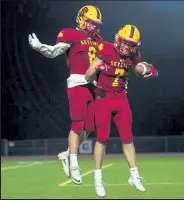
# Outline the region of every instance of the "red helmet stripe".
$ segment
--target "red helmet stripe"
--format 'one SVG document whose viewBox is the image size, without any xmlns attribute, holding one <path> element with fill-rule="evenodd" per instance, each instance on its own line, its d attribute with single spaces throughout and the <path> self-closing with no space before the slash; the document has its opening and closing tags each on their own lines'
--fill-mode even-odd
<svg viewBox="0 0 184 200">
<path fill-rule="evenodd" d="M 133 38 L 134 33 L 135 29 L 135 27 L 133 26 L 131 26 L 130 36 L 128 37 Z"/>
</svg>

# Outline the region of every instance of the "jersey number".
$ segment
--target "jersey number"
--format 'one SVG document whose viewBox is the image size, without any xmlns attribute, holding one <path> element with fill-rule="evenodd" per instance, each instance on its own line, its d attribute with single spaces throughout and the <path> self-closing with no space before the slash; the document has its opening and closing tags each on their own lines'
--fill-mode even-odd
<svg viewBox="0 0 184 200">
<path fill-rule="evenodd" d="M 88 50 L 89 61 L 90 65 L 92 64 L 96 56 L 96 51 L 95 47 L 91 46 L 90 46 Z"/>
<path fill-rule="evenodd" d="M 118 87 L 119 84 L 119 80 L 121 76 L 124 76 L 122 75 L 126 72 L 124 71 L 126 70 L 117 68 L 115 71 L 116 77 L 113 82 L 112 85 L 114 87 Z"/>
</svg>

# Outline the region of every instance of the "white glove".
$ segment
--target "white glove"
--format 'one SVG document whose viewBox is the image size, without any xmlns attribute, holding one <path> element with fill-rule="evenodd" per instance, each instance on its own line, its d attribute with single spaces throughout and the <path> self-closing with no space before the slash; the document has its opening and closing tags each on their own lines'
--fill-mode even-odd
<svg viewBox="0 0 184 200">
<path fill-rule="evenodd" d="M 33 33 L 29 35 L 28 40 L 31 47 L 36 50 L 39 51 L 39 49 L 40 49 L 42 44 L 39 40 L 35 34 L 36 33 Z"/>
</svg>

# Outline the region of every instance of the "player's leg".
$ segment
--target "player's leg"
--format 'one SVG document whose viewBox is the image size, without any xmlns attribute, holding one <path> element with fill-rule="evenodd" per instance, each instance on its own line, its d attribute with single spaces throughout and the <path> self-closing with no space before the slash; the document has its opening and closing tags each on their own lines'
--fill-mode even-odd
<svg viewBox="0 0 184 200">
<path fill-rule="evenodd" d="M 87 137 L 87 136 L 95 130 L 95 102 L 93 97 L 91 94 L 91 98 L 90 103 L 89 101 L 87 106 L 86 117 L 85 126 L 86 138 L 84 135 L 84 141 Z"/>
<path fill-rule="evenodd" d="M 95 170 L 94 173 L 94 183 L 96 194 L 101 197 L 103 197 L 107 194 L 106 193 L 103 182 L 102 175 L 102 167 L 105 150 L 106 142 L 108 141 L 109 137 L 110 130 L 111 116 L 110 105 L 107 98 L 106 100 L 104 97 L 104 99 L 96 100 L 95 103 L 95 119 L 97 134 L 97 140 L 95 144 L 94 151 Z"/>
<path fill-rule="evenodd" d="M 83 134 L 84 130 L 86 114 L 87 109 L 87 105 L 89 98 L 90 93 L 89 92 L 88 88 L 81 86 L 78 87 L 77 86 L 75 92 L 72 92 L 71 88 L 68 92 L 71 119 L 72 121 L 72 125 L 71 130 L 69 134 L 69 139 L 70 159 L 70 174 L 73 181 L 73 182 L 78 184 L 82 183 L 82 180 L 80 174 L 80 170 L 77 157 L 80 139 L 80 135 Z"/>
<path fill-rule="evenodd" d="M 77 184 L 81 184 L 82 180 L 80 174 L 80 170 L 77 157 L 79 144 L 80 140 L 80 135 L 83 134 L 86 114 L 87 102 L 89 97 L 89 92 L 87 88 L 79 86 L 76 87 L 68 89 L 68 95 L 70 112 L 71 122 L 72 120 L 71 130 L 69 134 L 69 149 L 70 154 L 68 158 L 70 158 L 68 160 L 70 164 L 70 175 L 72 179 L 73 182 Z"/>
<path fill-rule="evenodd" d="M 94 131 L 95 127 L 94 116 L 95 118 L 94 113 L 94 108 L 95 110 L 94 106 L 95 108 L 94 104 L 94 100 L 93 97 L 91 97 L 92 99 L 87 105 L 86 111 L 86 115 L 85 120 L 84 131 L 83 129 L 80 135 L 79 145 L 83 143 L 83 141 L 85 141 L 88 137 L 88 135 Z M 69 147 L 66 152 L 66 154 L 70 155 L 69 154 Z"/>
<path fill-rule="evenodd" d="M 93 132 L 95 129 L 95 104 L 94 91 L 96 87 L 95 85 L 91 83 L 92 84 L 88 84 L 89 94 L 90 92 L 88 104 L 87 106 L 86 117 L 85 126 L 86 136 L 87 137 L 83 139 L 86 139 L 87 138 L 89 134 Z"/>
<path fill-rule="evenodd" d="M 86 140 L 89 134 L 94 131 L 95 127 L 94 116 L 95 103 L 94 98 L 94 92 L 95 86 L 92 84 L 87 84 L 89 85 L 84 88 L 89 88 L 88 89 L 88 92 L 87 89 L 85 89 L 86 91 L 86 102 L 88 102 L 87 105 L 85 120 L 85 131 L 84 129 L 80 135 L 80 139 L 79 144 L 82 144 L 83 141 Z M 69 147 L 66 152 L 65 150 L 65 154 L 68 154 L 69 156 Z M 82 85 L 81 87 L 83 87 Z"/>
<path fill-rule="evenodd" d="M 132 126 L 132 116 L 128 101 L 128 99 L 124 99 L 123 101 L 119 102 L 120 106 L 119 107 L 119 112 L 116 113 L 114 117 L 114 120 L 119 132 L 120 137 L 123 144 L 123 151 L 128 162 L 128 163 L 130 170 L 130 175 L 129 184 L 130 184 L 136 187 L 136 189 L 137 189 L 142 192 L 145 192 L 145 189 L 141 182 L 141 178 L 139 175 L 138 169 L 136 165 L 136 154 L 134 145 L 133 141 Z"/>
<path fill-rule="evenodd" d="M 82 144 L 84 140 L 85 141 L 88 137 L 90 133 L 92 133 L 95 129 L 95 104 L 94 95 L 93 90 L 94 92 L 94 85 L 92 84 L 88 84 L 88 92 L 86 88 L 86 103 L 87 101 L 86 105 L 87 105 L 86 111 L 85 122 L 84 129 L 80 135 L 80 139 L 79 144 Z"/>
<path fill-rule="evenodd" d="M 83 144 L 81 143 L 86 140 L 89 134 L 94 131 L 95 127 L 95 123 L 94 120 L 95 116 L 94 112 L 95 108 L 94 93 L 93 94 L 94 88 L 94 84 L 93 86 L 92 84 L 87 87 L 89 91 L 89 92 L 90 93 L 86 92 L 86 102 L 88 102 L 87 105 L 85 120 L 85 131 L 84 129 L 80 135 L 80 139 L 79 144 Z M 61 153 L 64 153 L 65 155 L 69 155 L 69 149 L 68 147 L 67 151 Z M 87 92 L 87 89 L 86 90 Z"/>
<path fill-rule="evenodd" d="M 70 178 L 69 167 L 69 154 L 70 156 L 69 146 L 68 149 L 65 151 L 58 154 L 58 159 L 61 161 L 65 175 L 69 178 Z M 87 140 L 88 134 L 85 133 L 87 132 L 83 130 L 80 135 L 80 138 L 79 145 L 82 144 L 82 143 L 86 138 Z"/>
<path fill-rule="evenodd" d="M 83 141 L 85 141 L 90 133 L 94 130 L 94 99 L 93 102 L 89 103 L 91 104 L 87 106 L 86 118 L 85 127 L 86 127 L 84 131 L 83 129 L 81 133 L 80 132 L 79 141 L 79 145 L 83 143 Z M 63 167 L 64 172 L 68 178 L 70 177 L 69 170 L 69 154 L 70 152 L 68 147 L 67 151 L 62 152 L 58 154 L 58 159 L 62 161 L 61 162 Z"/>
</svg>

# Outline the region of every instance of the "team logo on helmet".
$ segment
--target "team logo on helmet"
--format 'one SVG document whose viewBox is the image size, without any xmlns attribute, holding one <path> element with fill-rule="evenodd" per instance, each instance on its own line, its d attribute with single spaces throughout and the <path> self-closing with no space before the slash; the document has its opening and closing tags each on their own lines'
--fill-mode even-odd
<svg viewBox="0 0 184 200">
<path fill-rule="evenodd" d="M 79 12 L 79 16 L 82 17 L 83 17 L 85 13 L 87 13 L 89 9 L 87 8 L 89 7 L 83 7 Z"/>
</svg>

